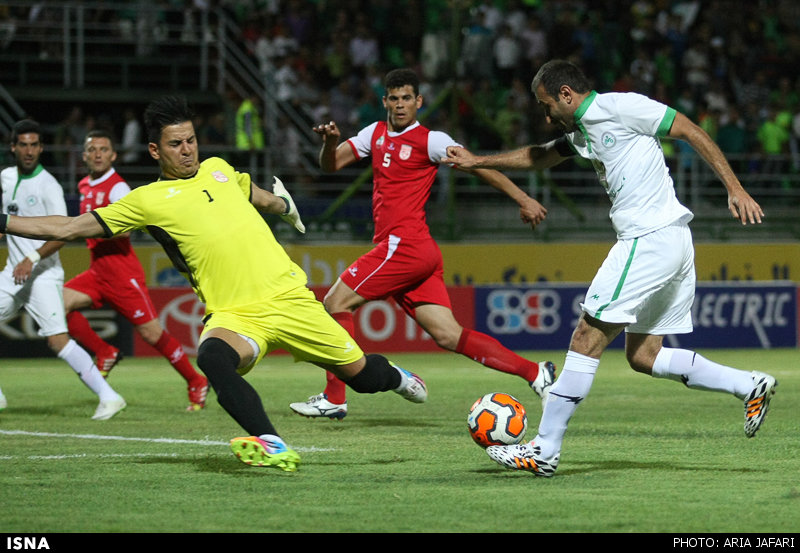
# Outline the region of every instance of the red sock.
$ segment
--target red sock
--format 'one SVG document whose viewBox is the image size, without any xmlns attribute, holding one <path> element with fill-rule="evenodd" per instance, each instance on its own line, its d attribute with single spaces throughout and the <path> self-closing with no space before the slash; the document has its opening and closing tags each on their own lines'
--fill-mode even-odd
<svg viewBox="0 0 800 553">
<path fill-rule="evenodd" d="M 111 347 L 108 343 L 101 339 L 97 333 L 91 328 L 89 323 L 85 316 L 78 311 L 71 311 L 66 317 L 69 335 L 77 341 L 82 346 L 93 354 L 101 353 Z"/>
<path fill-rule="evenodd" d="M 538 376 L 539 364 L 523 358 L 506 348 L 497 340 L 483 333 L 465 328 L 460 337 L 456 352 L 466 356 L 490 368 L 503 372 L 519 376 L 530 382 Z"/>
<path fill-rule="evenodd" d="M 326 387 L 324 392 L 331 403 L 338 404 L 342 404 L 346 403 L 346 384 L 330 372 L 326 372 Z M 353 313 L 348 311 L 343 312 L 338 312 L 331 315 L 348 333 L 353 338 L 355 334 L 355 326 Z"/>
<path fill-rule="evenodd" d="M 164 330 L 158 341 L 154 346 L 170 363 L 181 376 L 189 383 L 200 377 L 199 373 L 195 369 L 190 362 L 181 345 L 177 340 Z"/>
</svg>

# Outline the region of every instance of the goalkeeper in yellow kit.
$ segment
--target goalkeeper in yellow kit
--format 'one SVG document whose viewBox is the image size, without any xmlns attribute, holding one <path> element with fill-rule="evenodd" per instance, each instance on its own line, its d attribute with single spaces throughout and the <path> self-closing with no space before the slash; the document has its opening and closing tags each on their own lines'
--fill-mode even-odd
<svg viewBox="0 0 800 553">
<path fill-rule="evenodd" d="M 250 436 L 231 439 L 231 448 L 244 463 L 295 471 L 300 461 L 299 455 L 285 444 L 268 418 L 258 394 L 243 377 L 265 354 L 280 348 L 290 352 L 296 360 L 308 361 L 337 375 L 358 393 L 394 391 L 412 402 L 422 403 L 427 397 L 426 385 L 418 376 L 394 365 L 381 355 L 365 355 L 347 332 L 329 315 L 307 286 L 306 274 L 290 258 L 274 236 L 260 213 L 279 214 L 303 233 L 304 228 L 291 197 L 276 177 L 272 194 L 251 183 L 249 174 L 238 172 L 221 158 L 210 158 L 200 163 L 191 110 L 181 96 L 167 96 L 152 102 L 144 113 L 150 155 L 158 162 L 161 174 L 157 181 L 133 190 L 121 200 L 77 217 L 30 217 L 0 216 L 0 232 L 43 239 L 79 240 L 91 237 L 109 237 L 134 230 L 147 230 L 163 247 L 177 269 L 183 272 L 206 307 L 205 325 L 198 350 L 197 365 L 205 373 L 217 394 L 219 403 Z"/>
</svg>

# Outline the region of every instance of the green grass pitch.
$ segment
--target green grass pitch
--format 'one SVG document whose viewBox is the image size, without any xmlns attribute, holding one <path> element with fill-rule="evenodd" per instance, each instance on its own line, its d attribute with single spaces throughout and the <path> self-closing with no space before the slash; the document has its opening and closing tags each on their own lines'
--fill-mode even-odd
<svg viewBox="0 0 800 553">
<path fill-rule="evenodd" d="M 128 408 L 109 421 L 90 421 L 97 401 L 64 363 L 56 359 L 0 360 L 0 385 L 10 405 L 0 416 L 0 527 L 6 533 L 159 533 L 329 532 L 628 533 L 779 533 L 800 531 L 800 376 L 797 350 L 703 350 L 708 358 L 732 366 L 769 371 L 780 381 L 768 418 L 755 439 L 743 436 L 743 404 L 733 396 L 690 390 L 677 383 L 649 378 L 629 370 L 619 350 L 604 355 L 592 391 L 571 421 L 556 477 L 546 479 L 504 469 L 490 460 L 466 433 L 466 415 L 473 401 L 489 391 L 503 391 L 518 396 L 529 412 L 528 438 L 534 437 L 542 408 L 538 399 L 522 380 L 486 369 L 463 357 L 450 353 L 389 355 L 391 359 L 423 376 L 430 390 L 427 404 L 411 404 L 395 394 L 349 395 L 349 415 L 342 421 L 304 419 L 291 413 L 287 404 L 320 392 L 324 384 L 323 370 L 279 356 L 269 357 L 248 375 L 278 430 L 303 459 L 297 473 L 245 466 L 230 453 L 227 441 L 244 433 L 221 409 L 212 391 L 206 410 L 187 414 L 184 382 L 162 358 L 126 358 L 109 376 L 111 384 L 126 397 Z M 527 352 L 530 359 L 551 358 L 560 368 L 564 352 Z"/>
</svg>

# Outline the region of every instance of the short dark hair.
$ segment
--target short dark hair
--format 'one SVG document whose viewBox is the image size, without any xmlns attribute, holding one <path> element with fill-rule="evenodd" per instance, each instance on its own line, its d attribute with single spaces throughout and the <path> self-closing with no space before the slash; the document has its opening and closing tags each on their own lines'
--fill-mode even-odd
<svg viewBox="0 0 800 553">
<path fill-rule="evenodd" d="M 35 133 L 39 135 L 40 143 L 42 137 L 41 128 L 38 122 L 31 119 L 22 119 L 13 125 L 11 137 L 11 143 L 14 144 L 17 142 L 20 135 L 30 133 Z"/>
<path fill-rule="evenodd" d="M 110 131 L 101 128 L 97 129 L 93 129 L 87 133 L 84 139 L 84 145 L 89 139 L 96 138 L 105 138 L 109 140 L 112 150 L 116 149 L 115 148 L 115 141 Z"/>
<path fill-rule="evenodd" d="M 148 142 L 153 143 L 159 143 L 163 129 L 168 126 L 182 123 L 193 120 L 194 114 L 189 106 L 185 97 L 178 95 L 172 96 L 164 96 L 150 103 L 147 107 L 144 113 L 144 119 Z"/>
<path fill-rule="evenodd" d="M 400 88 L 407 85 L 411 86 L 414 92 L 415 96 L 419 95 L 419 78 L 414 70 L 404 68 L 402 69 L 395 69 L 386 74 L 384 81 L 384 85 L 387 92 L 392 89 Z"/>
<path fill-rule="evenodd" d="M 590 92 L 591 86 L 588 80 L 580 68 L 571 62 L 564 60 L 551 60 L 542 65 L 532 80 L 531 91 L 535 94 L 537 88 L 542 85 L 546 93 L 552 97 L 557 98 L 562 85 L 566 85 L 579 94 Z"/>
</svg>

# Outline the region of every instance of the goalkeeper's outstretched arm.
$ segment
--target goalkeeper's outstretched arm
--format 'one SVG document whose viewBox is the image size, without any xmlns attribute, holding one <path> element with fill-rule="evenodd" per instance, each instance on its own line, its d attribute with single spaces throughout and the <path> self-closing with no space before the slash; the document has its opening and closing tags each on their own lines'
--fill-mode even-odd
<svg viewBox="0 0 800 553">
<path fill-rule="evenodd" d="M 104 228 L 93 214 L 89 212 L 75 217 L 56 215 L 36 217 L 22 217 L 10 215 L 0 215 L 0 233 L 9 234 L 28 238 L 48 240 L 72 241 L 92 238 L 107 237 Z"/>
</svg>

